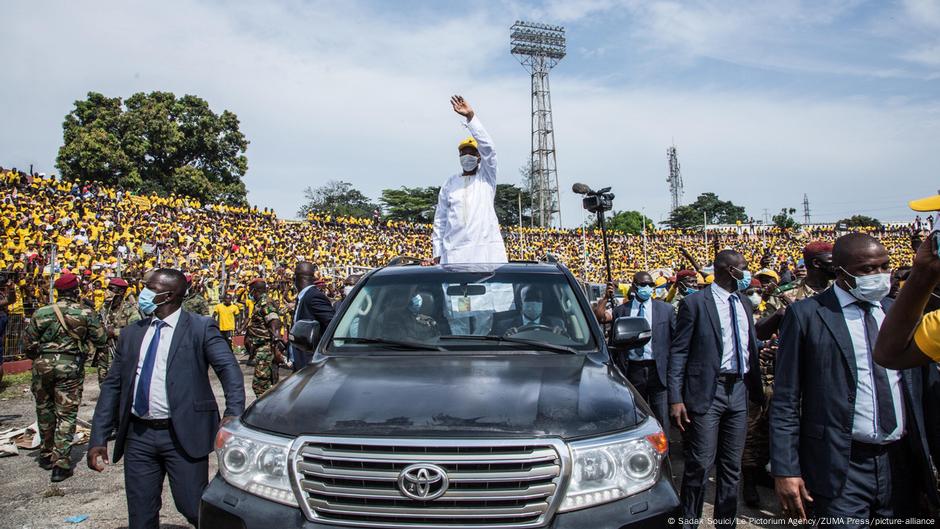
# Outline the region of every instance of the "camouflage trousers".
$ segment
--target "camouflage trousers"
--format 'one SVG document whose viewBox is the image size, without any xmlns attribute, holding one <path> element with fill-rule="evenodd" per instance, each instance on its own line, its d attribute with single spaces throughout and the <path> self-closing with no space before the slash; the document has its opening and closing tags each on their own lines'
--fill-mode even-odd
<svg viewBox="0 0 940 529">
<path fill-rule="evenodd" d="M 765 402 L 761 407 L 749 402 L 746 439 L 742 457 L 742 468 L 764 469 L 770 459 L 769 434 L 769 410 L 772 393 L 772 386 L 764 385 L 764 392 Z"/>
<path fill-rule="evenodd" d="M 97 350 L 96 352 L 97 374 L 99 384 L 103 382 L 107 375 L 111 362 L 111 347 L 112 343 L 109 341 L 108 346 Z"/>
<path fill-rule="evenodd" d="M 33 362 L 31 390 L 35 398 L 38 427 L 41 439 L 40 455 L 52 461 L 55 466 L 67 469 L 71 467 L 70 456 L 76 425 L 77 414 L 81 401 L 84 378 L 83 366 L 71 355 L 42 355 Z"/>
<path fill-rule="evenodd" d="M 264 343 L 256 346 L 254 350 L 255 364 L 252 385 L 252 389 L 258 399 L 275 384 L 275 376 L 274 355 L 270 344 Z"/>
</svg>

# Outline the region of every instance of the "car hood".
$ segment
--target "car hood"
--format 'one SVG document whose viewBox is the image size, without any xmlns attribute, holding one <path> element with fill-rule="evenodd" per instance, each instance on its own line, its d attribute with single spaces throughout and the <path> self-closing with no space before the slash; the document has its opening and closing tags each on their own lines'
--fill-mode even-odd
<svg viewBox="0 0 940 529">
<path fill-rule="evenodd" d="M 286 435 L 415 436 L 483 437 L 502 436 L 554 436 L 569 438 L 595 435 L 635 427 L 646 415 L 637 408 L 631 388 L 614 368 L 587 355 L 530 354 L 498 355 L 431 355 L 424 356 L 407 355 L 318 357 L 317 361 L 283 381 L 246 411 L 242 421 L 252 427 Z"/>
</svg>

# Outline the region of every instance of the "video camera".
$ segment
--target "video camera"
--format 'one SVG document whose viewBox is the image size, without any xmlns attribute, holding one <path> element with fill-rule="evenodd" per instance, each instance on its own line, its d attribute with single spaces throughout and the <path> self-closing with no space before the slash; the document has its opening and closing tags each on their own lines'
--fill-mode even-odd
<svg viewBox="0 0 940 529">
<path fill-rule="evenodd" d="M 595 191 L 585 184 L 577 183 L 572 186 L 572 191 L 585 196 L 582 202 L 583 208 L 590 212 L 594 213 L 610 211 L 613 207 L 612 202 L 615 197 L 614 193 L 610 193 L 611 187 L 608 187 Z"/>
</svg>

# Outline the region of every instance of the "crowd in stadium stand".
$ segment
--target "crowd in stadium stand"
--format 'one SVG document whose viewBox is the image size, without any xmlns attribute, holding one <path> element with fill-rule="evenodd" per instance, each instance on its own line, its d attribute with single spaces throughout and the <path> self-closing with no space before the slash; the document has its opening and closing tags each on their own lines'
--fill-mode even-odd
<svg viewBox="0 0 940 529">
<path fill-rule="evenodd" d="M 313 215 L 303 221 L 279 220 L 272 210 L 211 204 L 180 196 L 135 195 L 118 188 L 103 187 L 91 182 L 70 182 L 53 177 L 0 168 L 0 208 L 3 228 L 0 243 L 0 270 L 16 284 L 17 300 L 9 309 L 10 316 L 22 315 L 49 298 L 49 272 L 71 271 L 83 277 L 83 294 L 98 309 L 107 295 L 107 278 L 119 275 L 135 284 L 145 271 L 157 266 L 175 267 L 193 274 L 195 286 L 213 306 L 227 290 L 237 299 L 244 297 L 244 287 L 252 278 L 263 276 L 269 281 L 274 299 L 286 299 L 291 290 L 290 271 L 298 259 L 318 263 L 325 291 L 332 299 L 340 299 L 345 279 L 356 267 L 369 268 L 383 265 L 396 256 L 431 257 L 430 226 L 373 218 L 349 218 Z M 755 269 L 773 266 L 781 277 L 796 271 L 804 244 L 815 239 L 833 240 L 837 235 L 833 227 L 821 227 L 793 232 L 744 225 L 709 228 L 707 245 L 701 231 L 651 230 L 646 237 L 610 234 L 613 278 L 627 282 L 635 271 L 665 269 L 668 275 L 691 266 L 691 259 L 706 265 L 718 246 L 740 250 Z M 606 282 L 601 232 L 513 227 L 503 230 L 509 259 L 540 260 L 549 255 L 570 268 L 575 276 L 596 283 Z M 871 230 L 890 250 L 895 267 L 911 262 L 910 226 Z M 51 248 L 55 250 L 55 267 L 50 266 Z"/>
</svg>

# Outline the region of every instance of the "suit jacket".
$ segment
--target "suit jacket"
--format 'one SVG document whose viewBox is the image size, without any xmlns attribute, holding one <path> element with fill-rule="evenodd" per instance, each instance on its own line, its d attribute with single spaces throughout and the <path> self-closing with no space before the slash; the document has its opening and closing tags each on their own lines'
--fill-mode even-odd
<svg viewBox="0 0 940 529">
<path fill-rule="evenodd" d="M 242 373 L 232 352 L 218 330 L 216 322 L 211 318 L 182 311 L 172 339 L 167 361 L 166 389 L 173 432 L 186 455 L 193 458 L 203 457 L 211 452 L 220 421 L 218 406 L 209 381 L 208 368 L 212 366 L 222 385 L 226 402 L 225 416 L 239 416 L 245 409 L 245 394 Z M 133 391 L 142 341 L 152 318 L 148 318 L 132 324 L 122 330 L 109 372 L 102 384 L 92 423 L 90 447 L 106 446 L 108 436 L 116 423 L 118 429 L 112 461 L 117 462 L 122 457 L 131 414 Z"/>
<path fill-rule="evenodd" d="M 776 476 L 801 476 L 812 494 L 830 498 L 838 496 L 844 485 L 850 458 L 857 377 L 855 354 L 850 333 L 837 296 L 831 288 L 817 296 L 799 301 L 789 307 L 781 326 L 779 348 L 776 355 L 774 388 L 770 411 L 770 438 L 772 473 Z M 925 425 L 924 416 L 925 380 L 923 368 L 901 370 L 902 392 L 904 399 L 906 434 L 902 442 L 910 442 L 914 456 L 911 473 L 919 473 L 923 486 L 933 482 L 927 439 L 927 427 L 934 431 L 937 425 Z M 936 487 L 931 485 L 928 489 L 936 502 Z M 890 299 L 882 302 L 884 309 L 890 307 Z"/>
<path fill-rule="evenodd" d="M 670 404 L 684 403 L 688 412 L 699 414 L 708 411 L 716 392 L 723 350 L 723 343 L 719 316 L 715 302 L 712 284 L 704 289 L 685 297 L 680 303 L 669 361 L 668 380 L 668 396 Z M 753 320 L 753 306 L 747 298 L 736 293 L 742 303 L 747 317 L 750 340 L 747 356 L 749 369 L 744 379 L 751 401 L 763 402 L 763 393 L 761 385 L 758 356 L 759 348 Z"/>
<path fill-rule="evenodd" d="M 321 331 L 325 331 L 334 316 L 335 312 L 331 302 L 323 292 L 317 287 L 313 286 L 307 291 L 299 302 L 296 320 L 315 320 L 319 322 L 321 327 Z"/>
<path fill-rule="evenodd" d="M 666 388 L 669 357 L 676 325 L 676 313 L 672 305 L 660 300 L 652 300 L 652 338 L 651 342 L 653 356 L 656 363 L 657 373 L 661 384 Z M 634 300 L 624 303 L 615 308 L 612 314 L 614 319 L 621 317 L 628 317 L 632 313 Z M 629 351 L 621 351 L 616 352 L 622 359 L 623 366 L 627 367 L 629 360 Z"/>
</svg>

